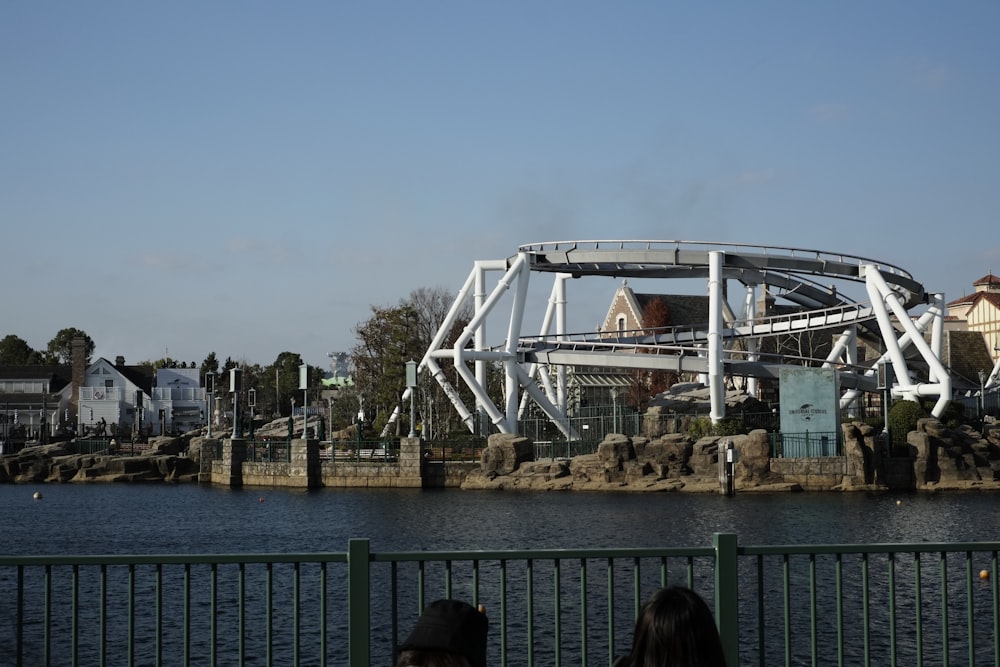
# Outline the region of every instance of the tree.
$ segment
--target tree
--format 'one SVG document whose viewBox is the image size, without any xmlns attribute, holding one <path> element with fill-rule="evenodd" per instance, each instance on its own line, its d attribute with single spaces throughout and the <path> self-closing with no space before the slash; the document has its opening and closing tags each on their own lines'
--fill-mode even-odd
<svg viewBox="0 0 1000 667">
<path fill-rule="evenodd" d="M 270 408 L 270 412 L 278 416 L 290 416 L 292 411 L 292 398 L 296 405 L 301 405 L 303 398 L 299 385 L 299 369 L 303 362 L 301 354 L 284 351 L 279 354 L 271 365 L 262 370 L 260 380 L 260 388 L 257 393 L 258 403 L 261 407 L 259 411 L 264 414 L 265 407 Z M 310 369 L 311 376 L 319 369 Z"/>
<path fill-rule="evenodd" d="M 83 338 L 85 347 L 84 348 L 85 362 L 89 365 L 95 346 L 93 340 L 82 330 L 70 327 L 60 330 L 47 346 L 47 362 L 61 364 L 70 364 L 72 360 L 73 341 L 77 338 Z"/>
<path fill-rule="evenodd" d="M 394 307 L 372 307 L 372 318 L 355 326 L 355 330 L 359 343 L 352 349 L 351 356 L 355 369 L 355 385 L 362 398 L 366 419 L 377 431 L 386 424 L 393 410 L 401 404 L 401 397 L 406 387 L 405 366 L 406 361 L 419 359 L 423 354 L 417 335 L 417 313 L 413 307 L 407 304 Z M 402 431 L 397 419 L 397 435 Z"/>
<path fill-rule="evenodd" d="M 42 357 L 39 353 L 32 349 L 28 343 L 16 335 L 11 334 L 4 337 L 0 342 L 0 365 L 36 365 L 42 363 Z"/>
<path fill-rule="evenodd" d="M 442 287 L 427 288 L 421 287 L 412 291 L 407 301 L 401 302 L 401 306 L 408 305 L 416 312 L 415 339 L 414 344 L 420 353 L 413 359 L 419 362 L 435 337 L 448 314 L 455 299 L 455 295 Z M 418 377 L 419 393 L 417 400 L 417 409 L 426 430 L 434 437 L 456 431 L 462 427 L 450 400 L 441 387 L 429 374 L 425 373 Z M 438 363 L 453 386 L 466 404 L 470 406 L 475 402 L 471 392 L 460 378 L 451 359 L 437 359 Z M 452 346 L 472 318 L 471 305 L 467 302 L 462 305 L 457 313 L 455 322 L 442 341 L 443 346 Z M 489 364 L 488 370 L 487 391 L 497 401 L 503 390 L 503 376 L 495 364 Z"/>
<path fill-rule="evenodd" d="M 641 411 L 645 410 L 651 398 L 664 391 L 677 382 L 677 374 L 669 371 L 636 369 L 630 372 L 632 382 L 626 394 L 626 401 Z M 643 310 L 642 318 L 645 335 L 653 336 L 672 324 L 669 308 L 665 301 L 657 295 L 649 301 Z"/>
<path fill-rule="evenodd" d="M 201 364 L 201 369 L 202 373 L 210 372 L 214 373 L 218 372 L 219 364 L 216 353 L 212 350 Z"/>
</svg>

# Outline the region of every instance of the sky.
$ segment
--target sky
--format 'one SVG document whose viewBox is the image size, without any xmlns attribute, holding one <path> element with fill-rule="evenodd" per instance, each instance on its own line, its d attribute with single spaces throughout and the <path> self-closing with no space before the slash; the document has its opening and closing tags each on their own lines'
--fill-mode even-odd
<svg viewBox="0 0 1000 667">
<path fill-rule="evenodd" d="M 349 351 L 356 343 L 355 326 L 371 317 L 371 306 L 393 306 L 421 286 L 457 292 L 477 260 L 510 257 L 525 243 L 577 239 L 667 239 L 774 245 L 862 255 L 900 266 L 947 301 L 971 293 L 973 280 L 1000 268 L 1000 39 L 1000 3 L 991 1 L 680 2 L 256 1 L 13 1 L 0 3 L 0 231 L 0 337 L 14 333 L 39 350 L 67 326 L 82 329 L 96 342 L 95 357 L 200 362 L 210 353 L 267 366 L 283 351 L 298 352 L 310 365 L 327 366 L 329 352 Z M 590 331 L 603 319 L 619 281 L 603 279 L 569 284 L 570 327 Z M 544 303 L 533 301 L 525 327 L 537 329 Z"/>
</svg>

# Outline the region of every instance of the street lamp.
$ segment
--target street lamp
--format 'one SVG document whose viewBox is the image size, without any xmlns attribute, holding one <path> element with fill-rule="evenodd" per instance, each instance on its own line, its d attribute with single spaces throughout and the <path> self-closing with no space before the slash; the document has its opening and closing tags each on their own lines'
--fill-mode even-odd
<svg viewBox="0 0 1000 667">
<path fill-rule="evenodd" d="M 214 393 L 215 381 L 215 373 L 210 371 L 207 372 L 205 377 L 206 395 L 206 400 L 207 434 L 207 438 L 212 438 L 212 398 Z"/>
<path fill-rule="evenodd" d="M 982 421 L 985 411 L 985 388 L 986 374 L 984 370 L 980 369 L 978 372 L 978 376 L 980 384 L 979 403 L 979 417 Z"/>
<path fill-rule="evenodd" d="M 302 436 L 303 440 L 307 440 L 308 396 L 308 364 L 303 364 L 299 366 L 299 387 L 303 392 L 303 431 Z"/>
<path fill-rule="evenodd" d="M 233 395 L 233 424 L 232 439 L 236 439 L 240 437 L 238 429 L 238 400 L 241 387 L 242 369 L 233 367 L 230 371 L 230 391 Z"/>
<path fill-rule="evenodd" d="M 617 433 L 617 403 L 618 391 L 617 387 L 612 387 L 610 390 L 610 394 L 612 399 L 613 405 L 613 420 L 612 431 Z"/>
<path fill-rule="evenodd" d="M 406 381 L 410 396 L 410 429 L 408 437 L 412 438 L 416 437 L 415 426 L 415 410 L 414 406 L 415 394 L 417 383 L 417 362 L 412 359 L 406 362 Z"/>
<path fill-rule="evenodd" d="M 248 406 L 250 409 L 250 420 L 248 432 L 251 442 L 254 440 L 254 414 L 256 402 L 256 392 L 254 388 L 252 388 L 247 391 L 248 397 Z"/>
</svg>

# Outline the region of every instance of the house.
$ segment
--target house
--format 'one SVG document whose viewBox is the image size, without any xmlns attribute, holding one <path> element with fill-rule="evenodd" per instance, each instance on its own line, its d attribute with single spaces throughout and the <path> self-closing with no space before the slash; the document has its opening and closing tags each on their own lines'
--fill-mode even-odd
<svg viewBox="0 0 1000 667">
<path fill-rule="evenodd" d="M 77 432 L 81 434 L 108 435 L 112 436 L 124 432 L 134 432 L 137 424 L 145 421 L 143 411 L 153 390 L 153 369 L 148 366 L 125 366 L 123 357 L 118 357 L 115 364 L 101 357 L 87 366 L 83 381 L 78 390 Z"/>
<path fill-rule="evenodd" d="M 1000 278 L 990 273 L 973 282 L 974 292 L 946 303 L 945 333 L 942 348 L 942 360 L 962 381 L 963 386 L 975 389 L 983 380 L 979 376 L 995 375 L 1000 355 Z"/>
<path fill-rule="evenodd" d="M 613 296 L 606 315 L 597 332 L 600 338 L 609 339 L 617 337 L 628 338 L 646 335 L 653 329 L 660 327 L 708 326 L 709 297 L 705 295 L 659 294 L 635 292 L 625 279 Z M 618 368 L 584 367 L 576 366 L 568 379 L 570 414 L 581 414 L 589 407 L 630 405 L 634 407 L 644 405 L 650 396 L 666 388 L 674 382 L 685 378 L 660 376 L 668 375 L 662 371 L 629 371 Z M 723 319 L 731 322 L 735 317 L 728 305 L 723 305 Z"/>
<path fill-rule="evenodd" d="M 87 367 L 85 381 L 79 390 L 79 432 L 94 434 L 141 433 L 145 435 L 158 435 L 191 431 L 206 424 L 206 389 L 200 386 L 200 370 L 196 368 L 165 368 L 155 369 L 146 365 L 126 365 L 119 356 L 114 364 L 103 358 L 96 360 Z"/>
<path fill-rule="evenodd" d="M 1000 356 L 1000 278 L 989 273 L 973 283 L 974 289 L 973 293 L 946 303 L 949 328 L 981 333 L 985 340 L 991 359 L 995 362 Z"/>
<path fill-rule="evenodd" d="M 636 332 L 653 327 L 703 324 L 707 325 L 709 309 L 709 296 L 635 293 L 625 279 L 613 297 L 606 316 L 600 328 L 603 337 L 619 334 L 630 331 Z M 665 321 L 649 322 L 647 317 L 654 307 Z M 724 305 L 723 318 L 731 322 L 735 317 L 728 305 Z"/>
<path fill-rule="evenodd" d="M 65 365 L 0 367 L 0 440 L 20 445 L 29 440 L 46 441 L 60 433 L 110 436 L 139 434 L 154 435 L 191 431 L 205 424 L 206 392 L 200 385 L 200 370 L 195 368 L 163 368 L 155 370 L 149 365 L 126 365 L 122 356 L 113 362 L 101 357 L 87 364 L 81 348 L 74 350 L 73 363 Z"/>
<path fill-rule="evenodd" d="M 65 426 L 69 418 L 71 375 L 70 365 L 54 365 L 50 366 L 12 366 L 0 367 L 0 438 L 4 441 L 46 438 L 58 432 L 61 426 Z"/>
</svg>

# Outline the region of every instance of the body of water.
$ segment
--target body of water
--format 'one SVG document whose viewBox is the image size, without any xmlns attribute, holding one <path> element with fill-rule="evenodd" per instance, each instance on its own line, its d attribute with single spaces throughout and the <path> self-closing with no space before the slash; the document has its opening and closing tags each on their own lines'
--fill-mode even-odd
<svg viewBox="0 0 1000 667">
<path fill-rule="evenodd" d="M 741 544 L 807 544 L 972 541 L 1000 540 L 1000 512 L 996 512 L 997 496 L 986 493 L 912 494 L 821 493 L 739 494 L 731 499 L 715 494 L 547 493 L 441 490 L 318 490 L 230 489 L 198 485 L 0 485 L 0 553 L 29 555 L 68 554 L 299 552 L 344 551 L 350 538 L 370 538 L 372 550 L 402 550 L 693 546 L 709 544 L 715 532 L 737 533 Z"/>
<path fill-rule="evenodd" d="M 716 494 L 519 493 L 486 491 L 228 489 L 201 485 L 0 485 L 0 553 L 13 555 L 303 553 L 346 551 L 350 538 L 368 538 L 374 552 L 405 551 L 692 546 L 710 546 L 714 532 L 736 533 L 742 545 L 846 544 L 995 541 L 1000 535 L 1000 517 L 993 494 L 742 493 L 730 499 Z M 741 648 L 748 664 L 758 664 L 758 627 L 779 638 L 783 631 L 780 570 L 775 567 L 761 589 L 775 609 L 762 617 L 750 591 L 741 602 Z M 608 653 L 627 650 L 634 599 L 615 599 L 615 646 L 595 635 L 587 664 L 605 664 Z M 526 664 L 524 650 L 529 626 L 514 612 L 504 623 L 510 642 L 508 664 Z M 590 617 L 598 629 L 610 610 L 599 606 L 607 591 L 598 562 L 587 586 L 595 602 Z M 388 579 L 373 579 L 373 619 L 391 618 Z M 401 569 L 400 576 L 409 582 L 398 603 L 407 615 L 399 624 L 408 627 L 419 608 L 414 599 L 415 572 Z M 511 570 L 504 592 L 512 609 L 523 607 L 525 572 Z M 376 664 L 390 663 L 394 635 L 380 632 L 371 637 Z M 274 635 L 275 664 L 293 664 L 291 636 L 287 629 Z M 483 568 L 484 598 L 494 603 L 500 598 L 494 563 Z M 551 634 L 552 609 L 539 606 L 532 621 L 541 637 Z M 535 585 L 542 601 L 551 585 L 551 565 L 538 564 Z M 790 625 L 802 642 L 812 622 L 807 612 L 797 612 Z M 235 600 L 233 577 L 220 570 L 219 599 Z M 250 598 L 260 598 L 266 580 L 248 570 L 247 589 Z M 247 619 L 250 641 L 257 641 L 271 631 L 259 618 Z M 552 642 L 540 641 L 533 664 L 553 664 Z M 332 638 L 346 635 L 346 619 L 335 614 L 324 632 Z M 562 631 L 580 633 L 578 612 L 566 608 Z M 151 664 L 154 644 L 138 635 L 140 664 Z M 303 593 L 307 598 L 316 591 L 316 570 L 304 570 Z M 653 563 L 644 574 L 643 591 L 655 589 L 658 570 Z M 275 585 L 273 604 L 288 606 L 289 586 Z M 336 643 L 329 648 L 330 664 L 343 664 L 345 646 Z M 769 651 L 766 664 L 784 664 L 780 639 Z M 805 586 L 810 576 L 802 565 L 790 572 L 795 586 Z M 207 638 L 197 635 L 198 664 L 207 664 Z M 231 602 L 220 609 L 219 626 L 234 623 Z M 845 592 L 853 617 L 862 618 L 857 595 Z M 85 634 L 81 650 L 92 656 L 97 647 L 93 634 Z M 912 586 L 899 585 L 900 605 L 912 603 Z M 109 618 L 125 617 L 121 601 L 113 597 Z M 670 583 L 681 583 L 685 576 L 682 562 L 669 574 Z M 343 582 L 333 577 L 332 600 L 343 600 Z M 614 576 L 628 582 L 631 564 L 619 563 Z M 95 595 L 95 580 L 84 578 L 82 598 Z M 321 632 L 313 617 L 302 620 L 312 637 Z M 427 581 L 441 581 L 439 564 L 427 569 Z M 580 589 L 567 564 L 566 591 Z M 208 604 L 205 590 L 195 589 L 193 605 Z M 698 588 L 712 586 L 707 570 L 697 575 Z M 491 635 L 491 656 L 501 654 L 496 633 Z M 0 584 L 12 595 L 13 578 L 0 576 Z M 461 580 L 455 596 L 468 597 L 467 581 Z M 933 629 L 927 629 L 924 643 L 938 645 Z M 165 603 L 179 619 L 176 595 Z M 884 604 L 882 608 L 870 623 L 884 624 Z M 222 639 L 231 653 L 234 639 L 228 632 Z M 753 565 L 747 561 L 745 577 L 754 580 Z M 871 570 L 873 579 L 884 578 L 884 570 Z M 856 589 L 859 577 L 851 574 L 850 590 Z M 844 566 L 856 571 L 860 564 L 853 559 Z M 795 655 L 806 655 L 808 647 L 798 646 Z M 976 603 L 989 609 L 989 596 Z M 261 644 L 252 645 L 259 663 Z M 875 652 L 887 658 L 883 642 Z M 908 660 L 917 643 L 907 644 Z M 176 652 L 165 664 L 178 664 Z M 823 642 L 834 641 L 827 630 Z M 315 639 L 303 643 L 315 649 Z"/>
</svg>

